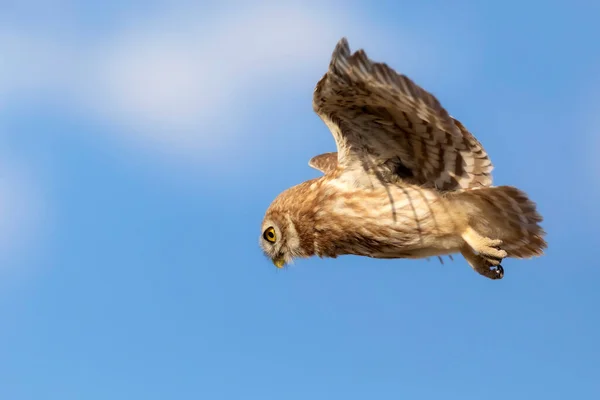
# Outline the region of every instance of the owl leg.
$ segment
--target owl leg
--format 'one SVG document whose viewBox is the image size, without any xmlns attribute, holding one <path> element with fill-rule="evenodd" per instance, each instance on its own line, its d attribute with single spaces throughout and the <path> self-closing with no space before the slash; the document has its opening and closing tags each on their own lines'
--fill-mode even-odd
<svg viewBox="0 0 600 400">
<path fill-rule="evenodd" d="M 504 272 L 503 268 L 500 264 L 500 260 L 491 258 L 485 257 L 480 254 L 476 254 L 470 246 L 463 246 L 461 253 L 473 269 L 480 274 L 486 277 L 494 280 L 503 278 Z"/>
<path fill-rule="evenodd" d="M 499 260 L 500 261 L 507 256 L 507 252 L 499 247 L 502 245 L 502 240 L 489 238 L 481 235 L 469 227 L 462 235 L 463 240 L 477 253 L 487 258 Z"/>
<path fill-rule="evenodd" d="M 492 279 L 501 279 L 503 276 L 503 269 L 500 263 L 507 255 L 506 251 L 500 248 L 502 241 L 497 239 L 493 239 L 480 235 L 470 227 L 463 233 L 462 237 L 468 246 L 464 246 L 461 252 L 473 268 L 479 273 Z"/>
</svg>

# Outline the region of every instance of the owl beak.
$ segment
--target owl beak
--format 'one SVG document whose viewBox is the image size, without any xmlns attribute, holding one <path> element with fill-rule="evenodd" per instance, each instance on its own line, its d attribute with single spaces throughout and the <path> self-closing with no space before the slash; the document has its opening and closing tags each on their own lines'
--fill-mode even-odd
<svg viewBox="0 0 600 400">
<path fill-rule="evenodd" d="M 285 261 L 283 257 L 279 257 L 272 260 L 274 265 L 278 268 L 283 268 L 285 264 Z"/>
</svg>

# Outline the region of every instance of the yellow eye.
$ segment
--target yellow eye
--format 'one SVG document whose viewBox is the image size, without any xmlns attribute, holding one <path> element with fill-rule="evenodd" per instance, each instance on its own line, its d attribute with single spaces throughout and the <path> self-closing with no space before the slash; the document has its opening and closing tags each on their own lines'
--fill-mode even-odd
<svg viewBox="0 0 600 400">
<path fill-rule="evenodd" d="M 276 239 L 275 229 L 273 227 L 269 227 L 264 231 L 263 236 L 264 239 L 271 243 L 275 243 Z"/>
</svg>

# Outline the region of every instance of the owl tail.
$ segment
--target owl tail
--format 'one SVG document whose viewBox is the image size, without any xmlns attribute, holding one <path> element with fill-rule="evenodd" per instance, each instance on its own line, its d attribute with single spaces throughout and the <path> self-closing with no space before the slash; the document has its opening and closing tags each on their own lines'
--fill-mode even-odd
<svg viewBox="0 0 600 400">
<path fill-rule="evenodd" d="M 539 224 L 544 218 L 537 212 L 535 203 L 529 199 L 525 192 L 511 186 L 499 186 L 497 187 L 488 187 L 465 191 L 459 194 L 457 200 L 465 203 L 469 219 L 469 226 L 480 234 L 493 239 L 499 239 L 503 242 L 500 247 L 508 253 L 508 257 L 519 258 L 528 258 L 542 255 L 547 244 L 544 238 L 545 232 Z"/>
</svg>

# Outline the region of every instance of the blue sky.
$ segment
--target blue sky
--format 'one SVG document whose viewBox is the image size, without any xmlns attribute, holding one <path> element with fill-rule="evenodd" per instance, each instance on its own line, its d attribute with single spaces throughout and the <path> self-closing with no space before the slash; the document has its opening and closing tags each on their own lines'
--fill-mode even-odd
<svg viewBox="0 0 600 400">
<path fill-rule="evenodd" d="M 198 2 L 137 1 L 100 3 L 61 1 L 0 2 L 0 260 L 0 399 L 365 399 L 530 399 L 599 398 L 600 344 L 598 235 L 600 190 L 600 138 L 600 52 L 598 48 L 600 6 L 590 1 L 420 2 Z M 364 47 L 371 58 L 390 64 L 436 95 L 453 116 L 461 120 L 482 142 L 495 164 L 495 184 L 513 184 L 528 192 L 545 218 L 549 248 L 544 258 L 505 261 L 505 279 L 491 282 L 474 273 L 460 255 L 442 265 L 436 260 L 375 260 L 352 257 L 301 260 L 285 271 L 275 270 L 258 248 L 261 218 L 272 199 L 285 188 L 319 175 L 306 164 L 313 155 L 334 150 L 333 138 L 310 106 L 313 87 L 326 68 L 336 41 L 346 35 L 352 49 Z"/>
</svg>

